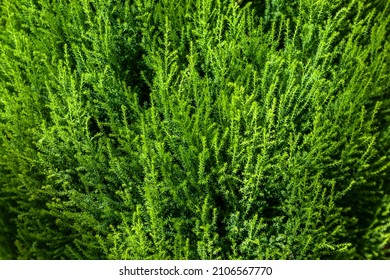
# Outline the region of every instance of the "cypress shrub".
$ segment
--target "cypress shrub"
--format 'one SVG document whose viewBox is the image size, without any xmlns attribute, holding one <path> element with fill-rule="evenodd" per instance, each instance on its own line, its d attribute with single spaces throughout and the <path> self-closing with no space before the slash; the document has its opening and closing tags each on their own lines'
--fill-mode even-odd
<svg viewBox="0 0 390 280">
<path fill-rule="evenodd" d="M 390 259 L 390 81 L 389 63 L 390 7 L 388 1 L 344 0 L 245 1 L 185 0 L 2 0 L 0 11 L 0 258 L 7 259 Z"/>
</svg>

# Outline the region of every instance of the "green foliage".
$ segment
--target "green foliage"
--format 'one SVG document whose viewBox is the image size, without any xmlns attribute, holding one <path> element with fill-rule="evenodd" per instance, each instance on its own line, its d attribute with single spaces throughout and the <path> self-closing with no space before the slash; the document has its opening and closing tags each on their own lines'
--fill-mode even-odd
<svg viewBox="0 0 390 280">
<path fill-rule="evenodd" d="M 248 1 L 195 0 L 191 1 L 108 0 L 2 0 L 0 12 L 0 258 L 37 259 L 390 259 L 390 79 L 389 64 L 390 7 L 387 1 L 344 0 Z"/>
</svg>

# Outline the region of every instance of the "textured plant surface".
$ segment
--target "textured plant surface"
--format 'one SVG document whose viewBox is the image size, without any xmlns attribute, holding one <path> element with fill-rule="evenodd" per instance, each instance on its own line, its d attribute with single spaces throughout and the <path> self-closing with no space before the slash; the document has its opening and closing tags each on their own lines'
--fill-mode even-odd
<svg viewBox="0 0 390 280">
<path fill-rule="evenodd" d="M 233 1 L 211 0 L 2 0 L 0 5 L 0 259 L 19 259 L 390 259 L 390 79 L 389 64 L 390 6 L 387 0 L 294 0 Z"/>
</svg>

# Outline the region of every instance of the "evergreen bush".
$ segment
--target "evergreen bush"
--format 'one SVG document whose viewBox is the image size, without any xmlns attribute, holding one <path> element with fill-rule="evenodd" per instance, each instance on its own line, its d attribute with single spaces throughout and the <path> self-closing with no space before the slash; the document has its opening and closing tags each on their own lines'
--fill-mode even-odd
<svg viewBox="0 0 390 280">
<path fill-rule="evenodd" d="M 212 0 L 2 0 L 0 11 L 0 258 L 7 259 L 390 259 L 390 79 L 389 64 L 390 6 L 387 0 L 293 0 L 232 1 Z"/>
</svg>

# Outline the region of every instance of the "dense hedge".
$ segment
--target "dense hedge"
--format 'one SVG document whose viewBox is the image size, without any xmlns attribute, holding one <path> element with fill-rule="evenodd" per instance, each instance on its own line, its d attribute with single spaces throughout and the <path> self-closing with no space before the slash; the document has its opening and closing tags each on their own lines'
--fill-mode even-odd
<svg viewBox="0 0 390 280">
<path fill-rule="evenodd" d="M 37 259 L 390 259 L 390 81 L 389 62 L 390 7 L 388 1 L 349 0 L 243 1 L 201 0 L 2 0 L 0 8 L 0 258 Z"/>
</svg>

